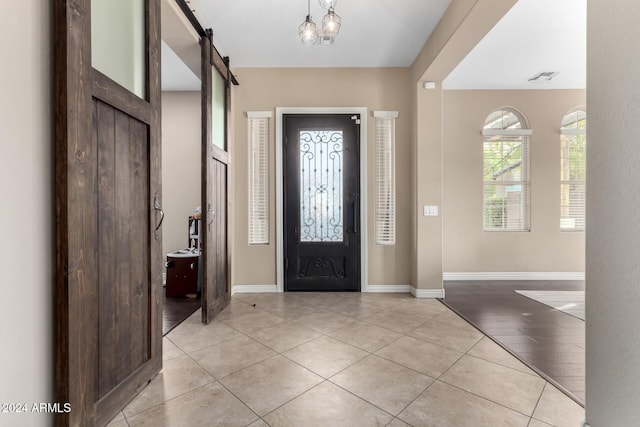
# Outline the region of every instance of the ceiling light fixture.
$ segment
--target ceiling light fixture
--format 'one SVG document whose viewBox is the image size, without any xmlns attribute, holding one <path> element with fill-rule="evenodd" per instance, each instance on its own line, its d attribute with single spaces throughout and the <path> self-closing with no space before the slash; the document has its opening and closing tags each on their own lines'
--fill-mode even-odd
<svg viewBox="0 0 640 427">
<path fill-rule="evenodd" d="M 318 33 L 316 24 L 313 21 L 310 14 L 310 0 L 308 0 L 308 12 L 306 16 L 305 20 L 299 27 L 298 33 L 301 40 L 303 44 L 310 46 L 314 45 L 318 40 Z"/>
<path fill-rule="evenodd" d="M 331 9 L 335 8 L 336 4 L 337 4 L 337 0 L 319 0 L 319 2 L 320 6 L 324 9 Z"/>
<path fill-rule="evenodd" d="M 322 45 L 330 45 L 334 43 L 335 37 L 338 34 L 341 27 L 341 17 L 335 13 L 334 8 L 338 0 L 318 0 L 323 9 L 327 9 L 327 13 L 323 18 L 321 32 L 319 32 L 317 26 L 313 21 L 310 12 L 310 0 L 308 0 L 308 11 L 304 22 L 298 27 L 298 34 L 303 44 L 310 46 L 320 43 Z"/>
<path fill-rule="evenodd" d="M 340 29 L 341 25 L 341 18 L 337 15 L 332 6 L 328 11 L 327 15 L 324 16 L 323 21 L 323 25 L 322 27 L 324 35 L 332 37 L 335 37 L 338 33 Z"/>
</svg>

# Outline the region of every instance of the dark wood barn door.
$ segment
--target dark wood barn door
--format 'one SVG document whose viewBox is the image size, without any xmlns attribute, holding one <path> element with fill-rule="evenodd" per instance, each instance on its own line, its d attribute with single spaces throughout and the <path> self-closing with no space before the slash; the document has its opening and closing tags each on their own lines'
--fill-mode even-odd
<svg viewBox="0 0 640 427">
<path fill-rule="evenodd" d="M 284 157 L 285 291 L 360 291 L 360 264 L 361 232 L 359 227 L 360 209 L 359 115 L 284 115 L 285 143 Z"/>
<path fill-rule="evenodd" d="M 227 149 L 227 138 L 230 103 L 230 83 L 231 78 L 228 67 L 213 46 L 209 37 L 202 37 L 202 112 L 203 116 L 202 125 L 203 142 L 202 147 L 202 204 L 203 208 L 202 229 L 203 252 L 202 315 L 202 323 L 208 323 L 230 303 L 230 252 L 228 242 L 228 192 L 230 159 Z"/>
<path fill-rule="evenodd" d="M 71 412 L 57 415 L 56 424 L 79 426 L 105 425 L 160 371 L 162 363 L 161 312 L 162 260 L 160 224 L 162 220 L 160 168 L 160 0 L 133 0 L 129 2 L 111 2 L 107 0 L 55 0 L 56 162 L 56 257 L 56 401 L 71 403 Z"/>
</svg>

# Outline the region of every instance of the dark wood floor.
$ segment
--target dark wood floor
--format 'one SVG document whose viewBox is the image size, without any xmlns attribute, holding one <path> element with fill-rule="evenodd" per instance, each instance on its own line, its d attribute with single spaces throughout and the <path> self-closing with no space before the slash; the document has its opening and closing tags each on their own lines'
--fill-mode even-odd
<svg viewBox="0 0 640 427">
<path fill-rule="evenodd" d="M 163 318 L 163 336 L 169 332 L 197 310 L 201 307 L 201 302 L 200 298 L 176 297 L 168 298 L 164 295 Z"/>
<path fill-rule="evenodd" d="M 443 302 L 495 341 L 558 387 L 583 406 L 585 397 L 585 322 L 577 318 L 518 294 L 514 290 L 584 290 L 584 281 L 446 281 L 445 286 L 445 298 Z"/>
</svg>

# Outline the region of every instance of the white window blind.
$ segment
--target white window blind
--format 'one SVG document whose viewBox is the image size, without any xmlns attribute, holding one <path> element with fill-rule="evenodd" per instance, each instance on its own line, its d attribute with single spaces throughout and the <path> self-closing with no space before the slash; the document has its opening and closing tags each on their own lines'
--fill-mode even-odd
<svg viewBox="0 0 640 427">
<path fill-rule="evenodd" d="M 247 112 L 248 122 L 248 152 L 249 156 L 248 173 L 248 207 L 249 219 L 248 235 L 249 245 L 269 244 L 269 158 L 269 119 L 272 115 L 271 112 Z"/>
<path fill-rule="evenodd" d="M 560 227 L 561 231 L 585 231 L 586 176 L 586 112 L 581 109 L 575 109 L 564 116 L 561 126 L 561 198 Z"/>
<path fill-rule="evenodd" d="M 394 245 L 396 238 L 396 204 L 395 195 L 396 191 L 395 180 L 395 121 L 399 113 L 395 111 L 374 111 L 375 125 L 376 175 L 375 218 L 376 244 L 385 245 Z"/>
<path fill-rule="evenodd" d="M 488 116 L 483 129 L 483 221 L 485 231 L 530 231 L 529 180 L 529 139 L 532 131 L 526 128 L 525 120 L 513 110 L 507 108 L 503 108 L 495 111 Z"/>
</svg>

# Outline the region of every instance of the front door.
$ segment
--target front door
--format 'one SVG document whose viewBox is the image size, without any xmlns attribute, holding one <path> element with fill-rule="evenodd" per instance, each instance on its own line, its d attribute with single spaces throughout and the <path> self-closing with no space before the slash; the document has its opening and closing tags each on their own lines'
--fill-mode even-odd
<svg viewBox="0 0 640 427">
<path fill-rule="evenodd" d="M 56 0 L 54 4 L 56 151 L 56 401 L 70 404 L 71 412 L 61 411 L 56 414 L 56 426 L 104 426 L 158 373 L 162 365 L 161 275 L 162 259 L 160 163 L 160 0 Z"/>
<path fill-rule="evenodd" d="M 360 200 L 359 115 L 307 115 L 291 114 L 282 116 L 285 133 L 284 165 L 285 275 L 285 291 L 360 291 L 360 285 Z"/>
</svg>

